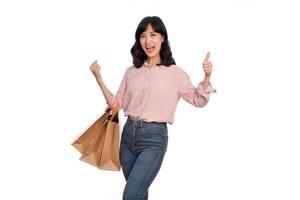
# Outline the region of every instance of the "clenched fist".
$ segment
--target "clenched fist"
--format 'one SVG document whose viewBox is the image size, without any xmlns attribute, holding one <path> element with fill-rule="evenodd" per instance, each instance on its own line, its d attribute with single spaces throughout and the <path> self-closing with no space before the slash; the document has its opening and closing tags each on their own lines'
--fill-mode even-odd
<svg viewBox="0 0 300 200">
<path fill-rule="evenodd" d="M 91 64 L 90 69 L 93 74 L 97 80 L 101 79 L 102 78 L 100 72 L 101 67 L 98 65 L 97 60 L 95 61 Z"/>
</svg>

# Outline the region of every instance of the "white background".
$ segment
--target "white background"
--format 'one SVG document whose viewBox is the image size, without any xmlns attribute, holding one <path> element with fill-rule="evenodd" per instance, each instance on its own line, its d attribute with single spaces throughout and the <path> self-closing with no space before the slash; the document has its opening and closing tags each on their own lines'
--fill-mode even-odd
<svg viewBox="0 0 300 200">
<path fill-rule="evenodd" d="M 97 84 L 89 69 L 89 65 L 97 59 L 102 68 L 103 79 L 112 93 L 116 92 L 126 68 L 130 66 L 132 59 L 129 51 L 134 42 L 134 35 L 137 25 L 143 17 L 156 15 L 162 18 L 168 30 L 172 51 L 178 65 L 186 71 L 195 85 L 205 77 L 201 65 L 207 51 L 211 51 L 211 59 L 215 67 L 211 80 L 218 93 L 211 95 L 209 104 L 203 109 L 194 107 L 182 100 L 178 104 L 174 124 L 169 127 L 169 146 L 162 168 L 150 189 L 149 199 L 158 200 L 174 199 L 231 200 L 300 200 L 300 172 L 299 101 L 300 34 L 299 27 L 299 8 L 297 1 L 279 0 L 265 1 L 251 0 L 163 1 L 153 0 L 67 1 L 9 0 L 0 3 L 0 133 L 0 191 L 0 199 L 6 200 L 29 199 L 61 199 L 120 200 L 125 182 L 121 172 L 101 171 L 78 160 L 80 154 L 69 144 L 105 110 L 105 101 Z M 126 120 L 120 112 L 122 123 Z"/>
</svg>

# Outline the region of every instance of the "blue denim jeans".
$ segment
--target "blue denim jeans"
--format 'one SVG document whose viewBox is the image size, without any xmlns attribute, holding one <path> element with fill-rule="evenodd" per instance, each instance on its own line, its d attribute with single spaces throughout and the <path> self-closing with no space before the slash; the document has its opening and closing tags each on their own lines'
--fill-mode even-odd
<svg viewBox="0 0 300 200">
<path fill-rule="evenodd" d="M 148 189 L 156 176 L 162 164 L 165 153 L 167 148 L 168 140 L 168 132 L 166 123 L 162 123 L 138 121 L 134 121 L 128 118 L 123 128 L 121 139 L 120 150 L 120 158 L 122 166 L 122 170 L 126 180 L 126 185 L 123 194 L 123 200 L 148 200 Z"/>
</svg>

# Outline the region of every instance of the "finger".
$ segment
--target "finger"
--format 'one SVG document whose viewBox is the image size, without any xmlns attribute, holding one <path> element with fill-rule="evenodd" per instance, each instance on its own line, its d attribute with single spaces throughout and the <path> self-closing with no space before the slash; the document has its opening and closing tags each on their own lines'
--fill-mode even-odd
<svg viewBox="0 0 300 200">
<path fill-rule="evenodd" d="M 212 68 L 212 65 L 204 65 L 203 67 L 204 69 L 211 68 Z"/>
<path fill-rule="evenodd" d="M 204 69 L 211 68 L 212 68 L 212 65 L 204 65 L 203 67 Z"/>
<path fill-rule="evenodd" d="M 208 61 L 210 56 L 210 52 L 207 52 L 204 62 Z"/>
<path fill-rule="evenodd" d="M 98 63 L 96 61 L 94 64 L 93 62 L 93 67 L 96 69 L 100 67 Z"/>
<path fill-rule="evenodd" d="M 203 69 L 212 69 L 212 66 L 203 66 Z"/>
<path fill-rule="evenodd" d="M 203 66 L 212 66 L 212 62 L 211 61 L 207 61 L 203 63 Z"/>
<path fill-rule="evenodd" d="M 205 72 L 207 70 L 212 70 L 212 67 L 208 67 L 204 68 Z"/>
<path fill-rule="evenodd" d="M 205 70 L 203 71 L 208 72 L 212 72 L 212 67 L 208 67 L 203 69 Z"/>
</svg>

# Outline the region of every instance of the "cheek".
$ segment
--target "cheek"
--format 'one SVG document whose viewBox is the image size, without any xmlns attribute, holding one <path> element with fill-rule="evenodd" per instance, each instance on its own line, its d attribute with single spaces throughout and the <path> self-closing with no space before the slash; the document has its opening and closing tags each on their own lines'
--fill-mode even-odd
<svg viewBox="0 0 300 200">
<path fill-rule="evenodd" d="M 157 47 L 161 48 L 162 43 L 163 42 L 159 41 L 155 44 L 157 44 Z"/>
<path fill-rule="evenodd" d="M 144 45 L 144 41 L 146 41 L 144 39 L 140 39 L 140 44 L 143 48 Z"/>
<path fill-rule="evenodd" d="M 158 38 L 156 41 L 156 42 L 160 47 L 163 42 L 163 39 L 162 38 Z"/>
</svg>

